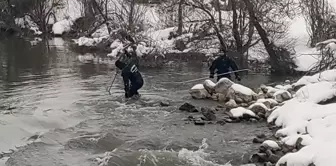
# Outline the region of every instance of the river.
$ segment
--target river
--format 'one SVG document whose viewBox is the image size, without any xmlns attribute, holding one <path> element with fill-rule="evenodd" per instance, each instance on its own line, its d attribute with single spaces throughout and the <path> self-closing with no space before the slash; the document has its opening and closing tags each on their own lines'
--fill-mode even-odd
<svg viewBox="0 0 336 166">
<path fill-rule="evenodd" d="M 247 122 L 235 124 L 196 126 L 183 120 L 190 114 L 178 111 L 178 107 L 185 102 L 189 102 L 198 106 L 216 106 L 216 102 L 206 101 L 195 101 L 190 98 L 188 91 L 195 83 L 179 84 L 174 83 L 204 77 L 208 72 L 206 68 L 197 66 L 187 66 L 171 68 L 142 70 L 145 82 L 144 86 L 140 92 L 142 96 L 140 101 L 132 104 L 125 103 L 121 77 L 119 75 L 111 90 L 111 95 L 106 92 L 106 88 L 110 83 L 114 74 L 114 65 L 113 61 L 103 56 L 92 54 L 81 55 L 70 50 L 69 43 L 57 37 L 47 41 L 32 41 L 20 39 L 8 39 L 0 41 L 0 154 L 0 165 L 17 166 L 71 166 L 77 165 L 84 166 L 175 166 L 196 165 L 207 166 L 224 165 L 228 163 L 238 165 L 246 162 L 249 156 L 257 149 L 257 145 L 252 145 L 252 140 L 256 134 L 268 132 L 266 124 L 261 122 Z M 243 77 L 241 84 L 254 88 L 263 83 L 275 81 L 264 75 L 248 75 Z M 171 105 L 167 107 L 159 107 L 160 101 L 168 101 Z"/>
</svg>

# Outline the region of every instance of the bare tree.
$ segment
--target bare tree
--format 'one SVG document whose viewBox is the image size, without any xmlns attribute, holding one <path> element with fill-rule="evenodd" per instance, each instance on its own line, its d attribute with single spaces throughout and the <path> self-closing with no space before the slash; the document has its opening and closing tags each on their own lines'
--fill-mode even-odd
<svg viewBox="0 0 336 166">
<path fill-rule="evenodd" d="M 310 46 L 312 46 L 313 47 L 316 43 L 330 38 L 334 38 L 336 36 L 332 34 L 334 34 L 336 30 L 335 19 L 335 10 L 328 2 L 328 0 L 301 0 L 301 6 L 303 13 L 305 19 L 308 27 L 307 30 L 310 36 Z"/>
<path fill-rule="evenodd" d="M 177 31 L 178 35 L 182 35 L 183 31 L 183 8 L 184 0 L 179 0 L 178 13 L 178 29 Z"/>
<path fill-rule="evenodd" d="M 219 40 L 221 47 L 221 48 L 223 51 L 227 51 L 227 45 L 224 39 L 216 22 L 216 20 L 215 16 L 212 12 L 213 10 L 213 6 L 210 5 L 212 4 L 207 3 L 203 3 L 203 1 L 197 0 L 188 0 L 187 2 L 186 0 L 186 5 L 190 6 L 196 9 L 198 9 L 202 11 L 210 18 L 210 22 L 215 31 L 216 35 Z"/>
<path fill-rule="evenodd" d="M 62 7 L 62 0 L 31 0 L 30 5 L 31 10 L 25 14 L 28 15 L 34 23 L 36 23 L 39 28 L 43 33 L 47 33 L 49 30 L 47 25 L 48 25 L 49 20 L 53 15 L 54 10 L 58 9 L 58 8 Z"/>
<path fill-rule="evenodd" d="M 265 29 L 262 25 L 263 24 L 263 20 L 267 20 L 268 18 L 263 15 L 259 15 L 257 14 L 262 14 L 268 10 L 263 10 L 263 8 L 258 8 L 258 6 L 253 4 L 250 0 L 243 0 L 248 10 L 251 21 L 258 32 L 259 35 L 270 57 L 270 64 L 272 68 L 272 72 L 275 73 L 280 74 L 284 74 L 290 70 L 292 70 L 295 65 L 291 59 L 290 58 L 290 52 L 287 50 L 283 48 L 279 47 L 274 44 L 274 42 L 269 39 L 269 33 L 267 33 Z M 287 11 L 285 9 L 289 10 L 291 6 L 294 2 L 290 0 L 286 0 L 280 1 L 280 0 L 273 4 L 284 12 L 288 12 L 287 14 L 291 14 Z M 268 12 L 272 15 L 277 14 L 272 12 Z M 280 24 L 284 26 L 286 25 L 284 24 Z M 267 3 L 266 1 L 263 3 Z M 265 11 L 263 12 L 260 11 Z M 282 17 L 284 16 L 283 14 Z"/>
</svg>

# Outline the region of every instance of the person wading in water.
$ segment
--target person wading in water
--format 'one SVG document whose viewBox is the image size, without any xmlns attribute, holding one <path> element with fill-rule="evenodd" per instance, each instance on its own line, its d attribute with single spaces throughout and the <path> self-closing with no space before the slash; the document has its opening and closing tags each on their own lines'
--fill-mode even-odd
<svg viewBox="0 0 336 166">
<path fill-rule="evenodd" d="M 138 91 L 143 85 L 144 83 L 142 76 L 139 70 L 139 64 L 134 47 L 133 45 L 132 49 L 124 49 L 119 58 L 115 63 L 116 67 L 121 70 L 121 75 L 122 77 L 124 82 L 125 98 L 139 99 L 140 95 Z"/>
<path fill-rule="evenodd" d="M 217 74 L 217 83 L 221 78 L 225 78 L 224 77 L 229 79 L 232 80 L 231 77 L 230 73 L 227 72 L 230 72 L 230 68 L 234 71 L 238 70 L 238 68 L 236 64 L 231 58 L 227 57 L 226 52 L 221 50 L 218 55 L 219 55 L 212 63 L 209 69 L 210 71 L 210 78 L 214 78 L 215 70 Z M 241 79 L 236 71 L 235 76 L 238 81 L 241 81 Z M 228 74 L 224 74 L 224 73 L 228 73 Z"/>
</svg>

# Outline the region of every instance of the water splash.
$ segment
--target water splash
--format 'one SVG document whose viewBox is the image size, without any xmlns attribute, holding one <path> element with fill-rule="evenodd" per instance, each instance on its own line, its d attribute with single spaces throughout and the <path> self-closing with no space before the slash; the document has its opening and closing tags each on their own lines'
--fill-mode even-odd
<svg viewBox="0 0 336 166">
<path fill-rule="evenodd" d="M 207 139 L 204 138 L 201 145 L 197 151 L 191 151 L 183 148 L 183 149 L 178 152 L 178 158 L 188 161 L 192 166 L 230 166 L 232 165 L 228 163 L 224 165 L 217 164 L 211 161 L 207 160 L 207 159 L 210 155 L 210 154 L 205 152 L 205 150 L 210 146 L 206 143 Z"/>
</svg>

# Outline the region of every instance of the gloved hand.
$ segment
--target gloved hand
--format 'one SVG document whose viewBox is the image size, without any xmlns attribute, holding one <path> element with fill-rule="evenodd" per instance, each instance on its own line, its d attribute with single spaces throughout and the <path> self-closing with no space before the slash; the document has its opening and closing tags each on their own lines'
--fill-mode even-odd
<svg viewBox="0 0 336 166">
<path fill-rule="evenodd" d="M 236 80 L 241 81 L 241 78 L 238 76 L 236 76 Z"/>
<path fill-rule="evenodd" d="M 214 79 L 214 74 L 213 76 L 212 74 L 208 77 L 212 79 L 213 77 Z"/>
</svg>

